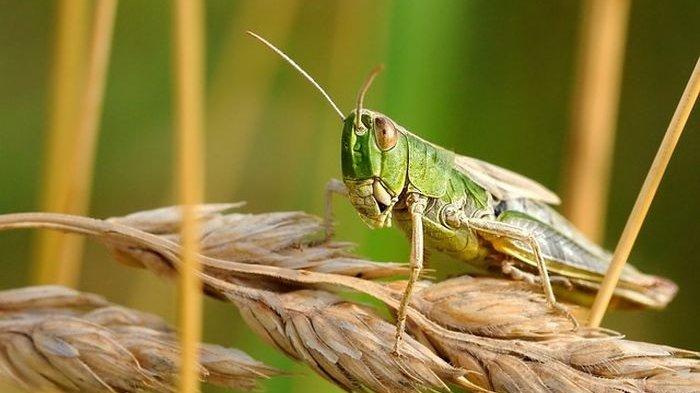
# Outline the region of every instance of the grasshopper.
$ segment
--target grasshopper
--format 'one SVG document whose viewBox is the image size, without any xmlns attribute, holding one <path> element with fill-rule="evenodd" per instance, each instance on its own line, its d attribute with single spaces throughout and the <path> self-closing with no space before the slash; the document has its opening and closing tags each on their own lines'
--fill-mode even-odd
<svg viewBox="0 0 700 393">
<path fill-rule="evenodd" d="M 411 241 L 410 273 L 397 314 L 396 337 L 393 351 L 397 354 L 405 327 L 406 313 L 415 285 L 423 267 L 424 249 L 440 251 L 458 260 L 469 263 L 481 272 L 540 284 L 549 306 L 568 316 L 576 329 L 576 320 L 556 300 L 553 284 L 557 287 L 557 295 L 579 304 L 588 305 L 603 279 L 611 258 L 610 253 L 590 241 L 567 220 L 549 206 L 560 203 L 558 196 L 537 182 L 503 168 L 449 151 L 419 137 L 384 114 L 363 107 L 363 100 L 379 68 L 372 71 L 359 92 L 355 109 L 346 117 L 324 89 L 294 61 L 264 38 L 249 32 L 295 68 L 324 96 L 342 120 L 341 155 L 343 181 L 331 180 L 326 188 L 326 227 L 330 236 L 333 230 L 332 213 L 332 194 L 341 194 L 347 197 L 369 228 L 390 227 L 393 219 Z M 616 304 L 661 309 L 674 297 L 678 287 L 668 279 L 644 274 L 627 264 L 615 292 Z"/>
</svg>

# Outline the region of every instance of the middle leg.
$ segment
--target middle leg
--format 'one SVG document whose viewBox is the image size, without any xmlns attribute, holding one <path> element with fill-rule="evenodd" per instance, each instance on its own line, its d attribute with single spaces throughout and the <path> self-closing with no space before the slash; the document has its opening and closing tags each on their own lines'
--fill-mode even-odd
<svg viewBox="0 0 700 393">
<path fill-rule="evenodd" d="M 540 276 L 525 271 L 516 266 L 515 262 L 510 260 L 503 260 L 501 267 L 501 272 L 505 275 L 516 281 L 523 281 L 532 285 L 541 285 L 541 280 Z M 573 290 L 573 284 L 568 278 L 561 276 L 550 276 L 550 282 L 564 287 L 569 290 Z"/>
</svg>

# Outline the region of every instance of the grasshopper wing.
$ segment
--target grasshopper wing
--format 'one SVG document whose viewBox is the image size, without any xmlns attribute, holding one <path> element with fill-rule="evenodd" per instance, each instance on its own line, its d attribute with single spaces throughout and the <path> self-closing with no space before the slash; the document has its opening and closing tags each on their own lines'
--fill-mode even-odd
<svg viewBox="0 0 700 393">
<path fill-rule="evenodd" d="M 498 221 L 520 228 L 536 236 L 549 272 L 569 278 L 574 284 L 594 290 L 598 288 L 607 270 L 610 260 L 610 254 L 591 243 L 585 242 L 572 233 L 566 234 L 559 230 L 564 228 L 555 228 L 526 213 L 507 209 L 498 216 Z M 632 305 L 656 308 L 664 308 L 677 292 L 677 286 L 665 278 L 644 274 L 628 264 L 624 268 L 620 281 L 615 291 L 616 297 L 626 300 Z M 531 248 L 522 242 L 501 237 L 491 238 L 492 245 L 499 251 L 532 266 L 536 264 Z"/>
<path fill-rule="evenodd" d="M 511 171 L 468 156 L 455 155 L 455 168 L 492 194 L 497 199 L 502 200 L 506 200 L 518 198 L 526 198 L 550 204 L 560 204 L 560 199 L 556 194 L 542 185 L 526 177 Z"/>
</svg>

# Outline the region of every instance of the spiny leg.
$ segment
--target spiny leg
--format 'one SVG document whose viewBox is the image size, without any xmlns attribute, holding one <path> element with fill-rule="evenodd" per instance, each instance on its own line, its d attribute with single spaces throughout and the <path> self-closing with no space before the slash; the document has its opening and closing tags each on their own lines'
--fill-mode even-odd
<svg viewBox="0 0 700 393">
<path fill-rule="evenodd" d="M 517 227 L 504 223 L 496 221 L 472 218 L 465 219 L 467 227 L 483 233 L 498 237 L 506 237 L 527 243 L 534 255 L 540 278 L 540 282 L 547 301 L 550 306 L 564 315 L 573 323 L 575 329 L 578 328 L 578 322 L 571 314 L 568 310 L 557 302 L 554 294 L 546 265 L 538 242 L 532 234 Z"/>
<path fill-rule="evenodd" d="M 333 202 L 333 195 L 336 194 L 347 196 L 348 194 L 348 188 L 340 180 L 332 178 L 327 183 L 325 187 L 325 206 L 324 225 L 326 232 L 326 240 L 330 240 L 334 234 Z"/>
<path fill-rule="evenodd" d="M 426 199 L 418 194 L 412 193 L 407 196 L 407 206 L 411 215 L 412 227 L 410 265 L 411 272 L 403 294 L 397 314 L 397 318 L 396 333 L 393 352 L 396 356 L 400 354 L 399 349 L 403 334 L 405 330 L 407 308 L 409 304 L 415 284 L 423 268 L 423 255 L 424 251 L 423 242 L 423 230 L 422 219 L 426 206 Z"/>
</svg>

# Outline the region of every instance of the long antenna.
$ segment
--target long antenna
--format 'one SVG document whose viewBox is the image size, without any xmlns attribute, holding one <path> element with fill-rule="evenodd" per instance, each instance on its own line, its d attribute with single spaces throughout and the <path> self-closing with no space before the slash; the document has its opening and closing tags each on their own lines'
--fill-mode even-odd
<svg viewBox="0 0 700 393">
<path fill-rule="evenodd" d="M 342 112 L 329 95 L 313 78 L 294 61 L 287 55 L 268 41 L 255 33 L 251 31 L 247 31 L 247 33 L 260 41 L 280 56 L 305 77 L 325 98 L 343 121 L 345 118 Z"/>
<path fill-rule="evenodd" d="M 383 70 L 384 66 L 383 64 L 379 64 L 372 69 L 365 82 L 361 88 L 358 94 L 357 101 L 357 107 L 355 117 L 355 127 L 358 131 L 362 125 L 360 119 L 360 113 L 363 106 L 364 98 L 366 94 L 374 80 L 377 75 Z"/>
</svg>

